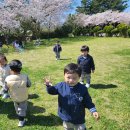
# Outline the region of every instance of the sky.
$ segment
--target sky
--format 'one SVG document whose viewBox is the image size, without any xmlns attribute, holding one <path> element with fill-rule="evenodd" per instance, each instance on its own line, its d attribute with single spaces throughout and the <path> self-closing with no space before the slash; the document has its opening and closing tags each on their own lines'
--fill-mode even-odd
<svg viewBox="0 0 130 130">
<path fill-rule="evenodd" d="M 130 0 L 128 2 L 128 8 L 124 11 L 126 12 L 130 12 Z"/>
<path fill-rule="evenodd" d="M 75 10 L 77 6 L 80 6 L 81 2 L 81 0 L 74 0 L 75 2 L 74 8 L 71 13 L 75 13 Z M 130 12 L 130 0 L 128 0 L 128 8 L 123 11 L 125 12 Z"/>
<path fill-rule="evenodd" d="M 80 6 L 81 2 L 81 0 L 72 0 L 74 1 L 73 5 L 73 9 L 71 11 L 72 14 L 75 13 L 75 10 L 77 6 Z M 130 12 L 130 0 L 128 0 L 128 7 L 125 11 L 124 9 L 124 12 Z M 5 0 L 0 0 L 0 5 L 2 1 L 3 1 Z"/>
</svg>

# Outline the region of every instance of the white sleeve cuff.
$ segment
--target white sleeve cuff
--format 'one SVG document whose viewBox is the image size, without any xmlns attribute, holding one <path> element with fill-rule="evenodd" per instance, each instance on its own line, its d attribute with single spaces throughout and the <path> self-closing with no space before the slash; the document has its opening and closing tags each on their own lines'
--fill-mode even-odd
<svg viewBox="0 0 130 130">
<path fill-rule="evenodd" d="M 94 106 L 93 108 L 89 109 L 91 113 L 96 112 L 97 112 L 96 108 Z"/>
</svg>

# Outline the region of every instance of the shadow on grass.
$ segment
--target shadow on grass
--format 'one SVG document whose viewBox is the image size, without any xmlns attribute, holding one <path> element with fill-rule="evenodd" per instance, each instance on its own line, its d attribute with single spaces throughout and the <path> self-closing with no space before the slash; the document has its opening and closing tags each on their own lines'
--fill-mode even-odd
<svg viewBox="0 0 130 130">
<path fill-rule="evenodd" d="M 98 89 L 106 89 L 117 88 L 117 86 L 112 84 L 91 84 L 91 88 Z"/>
<path fill-rule="evenodd" d="M 0 114 L 15 114 L 14 105 L 12 101 L 6 102 L 8 101 L 0 101 Z"/>
<path fill-rule="evenodd" d="M 32 114 L 44 113 L 45 111 L 45 109 L 41 107 L 37 106 L 33 106 L 33 103 L 29 102 L 28 106 L 27 119 L 26 125 L 28 126 L 32 126 L 33 124 L 33 126 L 37 125 L 42 126 L 55 126 L 62 125 L 62 123 L 61 119 L 57 116 L 53 114 L 48 115 L 50 116 L 38 115 L 34 115 Z M 12 101 L 8 102 L 6 102 L 0 101 L 0 114 L 6 114 L 9 119 L 18 120 L 18 118 L 15 111 L 13 102 Z"/>
<path fill-rule="evenodd" d="M 37 115 L 29 115 L 27 116 L 28 120 L 26 123 L 27 126 L 37 125 L 44 126 L 55 126 L 62 125 L 62 123 L 61 119 L 57 116 L 56 116 L 53 114 L 52 114 L 48 116 L 39 115 L 35 116 Z"/>
<path fill-rule="evenodd" d="M 0 101 L 0 114 L 7 114 L 7 117 L 10 119 L 17 119 L 16 113 L 15 110 L 14 105 L 12 101 L 8 102 Z M 45 108 L 38 106 L 34 106 L 32 102 L 28 102 L 28 107 L 27 114 L 31 115 L 34 114 L 44 113 L 45 112 Z"/>
<path fill-rule="evenodd" d="M 53 114 L 51 114 L 47 116 L 41 115 L 45 112 L 45 108 L 37 106 L 34 106 L 32 102 L 29 102 L 28 104 L 27 117 L 26 115 L 27 120 L 26 125 L 28 126 L 32 126 L 33 124 L 33 126 L 37 125 L 42 126 L 53 126 L 62 125 L 62 123 L 61 119 L 57 116 Z M 14 105 L 12 101 L 8 102 L 0 101 L 0 114 L 6 114 L 9 119 L 18 120 L 18 118 L 15 111 Z M 38 114 L 39 115 L 34 115 L 34 114 Z M 40 112 L 40 116 L 39 114 Z"/>
<path fill-rule="evenodd" d="M 48 116 L 41 115 L 45 112 L 45 108 L 37 106 L 33 106 L 33 103 L 29 102 L 28 104 L 27 117 L 26 115 L 27 120 L 26 125 L 29 126 L 35 125 L 44 126 L 52 126 L 61 125 L 62 123 L 59 117 L 52 114 Z M 7 107 L 8 109 L 9 110 L 5 109 L 7 110 L 3 112 L 0 112 L 8 115 L 7 116 L 9 119 L 18 120 L 18 118 L 15 111 L 13 104 L 13 102 L 9 102 L 3 107 Z M 35 114 L 41 114 L 39 115 L 33 115 Z"/>
<path fill-rule="evenodd" d="M 37 94 L 29 94 L 29 97 L 27 98 L 31 99 L 35 99 L 39 97 Z"/>
<path fill-rule="evenodd" d="M 45 108 L 37 106 L 34 106 L 32 102 L 29 102 L 28 105 L 28 112 L 27 113 L 31 114 L 29 115 L 33 114 L 44 113 L 45 112 Z"/>
<path fill-rule="evenodd" d="M 59 60 L 71 60 L 73 58 L 62 58 Z"/>
</svg>

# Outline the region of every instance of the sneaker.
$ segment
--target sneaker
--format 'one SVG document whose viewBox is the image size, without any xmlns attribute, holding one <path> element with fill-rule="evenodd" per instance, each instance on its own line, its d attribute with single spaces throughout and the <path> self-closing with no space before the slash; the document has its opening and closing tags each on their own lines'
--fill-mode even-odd
<svg viewBox="0 0 130 130">
<path fill-rule="evenodd" d="M 56 58 L 56 60 L 60 60 L 60 58 Z"/>
<path fill-rule="evenodd" d="M 2 97 L 2 99 L 5 99 L 10 97 L 9 94 L 5 93 Z"/>
<path fill-rule="evenodd" d="M 19 121 L 18 126 L 19 127 L 23 127 L 25 123 L 25 120 L 21 121 Z"/>
<path fill-rule="evenodd" d="M 90 84 L 87 83 L 85 86 L 88 88 L 90 87 Z"/>
<path fill-rule="evenodd" d="M 84 84 L 84 82 L 79 82 L 82 84 Z"/>
</svg>

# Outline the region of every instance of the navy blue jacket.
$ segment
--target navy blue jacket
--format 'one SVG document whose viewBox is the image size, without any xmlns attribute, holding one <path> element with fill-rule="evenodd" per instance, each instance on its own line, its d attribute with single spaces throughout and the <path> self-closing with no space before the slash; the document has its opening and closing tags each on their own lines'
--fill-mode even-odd
<svg viewBox="0 0 130 130">
<path fill-rule="evenodd" d="M 58 52 L 62 51 L 62 48 L 60 44 L 55 44 L 54 48 L 53 46 L 53 50 L 54 52 Z"/>
<path fill-rule="evenodd" d="M 84 71 L 85 73 L 90 74 L 91 72 L 91 70 L 95 70 L 95 67 L 93 57 L 88 54 L 87 55 L 86 57 L 82 56 L 82 55 L 78 57 L 77 63 L 81 68 L 83 73 Z"/>
<path fill-rule="evenodd" d="M 86 87 L 83 85 L 79 83 L 76 85 L 72 87 L 68 85 L 68 84 L 64 82 L 60 82 L 55 86 L 47 86 L 47 92 L 50 94 L 54 95 L 58 95 L 58 114 L 60 118 L 64 121 L 70 122 L 74 124 L 80 124 L 85 123 L 85 108 L 88 108 L 92 113 L 96 111 L 95 105 L 93 104 L 90 96 Z"/>
</svg>

